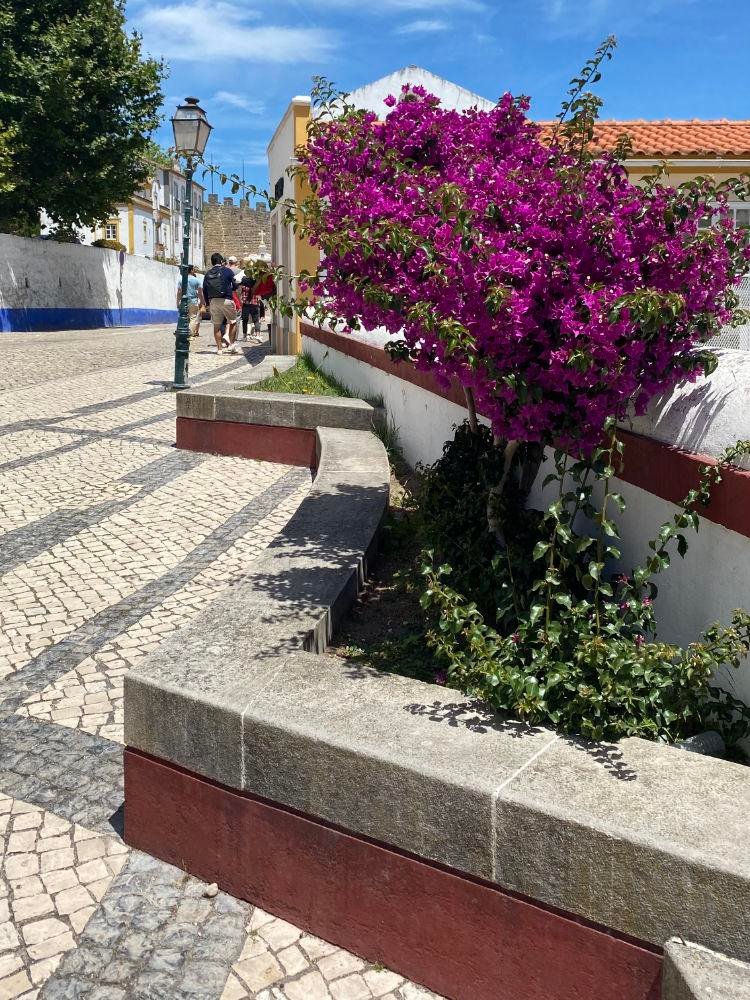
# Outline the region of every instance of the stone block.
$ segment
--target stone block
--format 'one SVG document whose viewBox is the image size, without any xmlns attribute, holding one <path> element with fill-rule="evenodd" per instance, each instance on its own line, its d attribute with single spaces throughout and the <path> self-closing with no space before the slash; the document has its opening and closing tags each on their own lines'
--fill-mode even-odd
<svg viewBox="0 0 750 1000">
<path fill-rule="evenodd" d="M 356 668 L 334 658 L 301 653 L 287 656 L 281 668 L 253 693 L 244 714 L 244 790 L 476 876 L 493 877 L 493 809 L 498 789 L 555 737 L 547 730 L 530 731 L 517 723 L 507 723 L 456 692 L 404 678 Z"/>
<path fill-rule="evenodd" d="M 127 744 L 236 788 L 241 779 L 241 756 L 239 749 L 241 738 L 241 708 L 218 693 L 202 692 L 199 680 L 191 678 L 183 657 L 188 656 L 193 663 L 197 655 L 206 670 L 215 663 L 222 678 L 227 678 L 218 648 L 212 654 L 198 653 L 195 645 L 190 652 L 184 651 L 181 658 L 178 649 L 161 650 L 152 663 L 145 662 L 140 670 L 135 670 L 125 677 L 125 698 L 124 737 Z M 177 690 L 166 680 L 175 673 L 184 681 L 184 688 Z"/>
<path fill-rule="evenodd" d="M 223 391 L 215 397 L 215 419 L 249 424 L 291 427 L 297 426 L 294 416 L 294 401 L 288 394 L 264 393 L 255 393 L 239 390 Z"/>
<path fill-rule="evenodd" d="M 212 392 L 207 392 L 203 389 L 192 389 L 176 393 L 176 411 L 178 416 L 183 416 L 195 419 L 214 420 L 216 396 Z"/>
<path fill-rule="evenodd" d="M 750 1000 L 750 965 L 730 958 L 689 942 L 673 938 L 665 944 L 662 989 L 662 1000 Z"/>
<path fill-rule="evenodd" d="M 750 783 L 746 767 L 635 739 L 622 740 L 616 747 L 602 747 L 560 738 L 501 790 L 496 801 L 494 880 L 503 886 L 659 946 L 675 934 L 744 958 L 750 958 L 747 916 L 750 911 L 750 845 L 746 833 L 750 804 Z"/>
<path fill-rule="evenodd" d="M 294 409 L 295 425 L 308 428 L 329 427 L 352 430 L 371 431 L 374 423 L 375 411 L 371 405 L 363 400 L 343 397 L 317 396 L 294 396 Z"/>
</svg>

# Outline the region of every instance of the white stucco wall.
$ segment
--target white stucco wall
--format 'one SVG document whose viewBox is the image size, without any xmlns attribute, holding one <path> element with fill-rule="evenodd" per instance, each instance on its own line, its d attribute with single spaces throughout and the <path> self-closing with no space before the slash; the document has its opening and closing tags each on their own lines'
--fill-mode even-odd
<svg viewBox="0 0 750 1000">
<path fill-rule="evenodd" d="M 750 608 L 750 538 L 703 518 L 698 533 L 688 534 L 689 550 L 683 561 L 675 551 L 671 567 L 655 580 L 660 590 L 656 607 L 662 640 L 685 644 L 695 640 L 704 628 L 716 620 L 728 623 L 735 607 Z M 738 439 L 750 437 L 750 353 L 729 351 L 723 352 L 719 367 L 711 378 L 675 391 L 671 398 L 659 400 L 646 417 L 633 421 L 632 430 L 688 450 L 714 456 Z M 304 336 L 303 349 L 322 368 L 361 396 L 380 396 L 397 431 L 404 456 L 410 465 L 430 464 L 440 456 L 444 442 L 452 437 L 454 426 L 465 419 L 465 410 L 456 404 Z M 649 542 L 663 522 L 671 518 L 678 508 L 674 504 L 618 479 L 613 487 L 624 496 L 629 507 L 619 520 L 623 556 L 620 569 L 625 572 L 645 559 Z M 739 671 L 717 680 L 750 705 L 750 663 L 745 663 Z M 530 501 L 539 508 L 549 502 L 536 487 Z M 544 468 L 536 483 L 540 484 L 547 472 Z"/>
<path fill-rule="evenodd" d="M 74 244 L 59 244 L 52 241 L 24 238 L 0 234 L 0 330 L 68 329 L 156 322 L 170 322 L 176 318 L 175 291 L 179 271 L 176 267 L 115 251 Z"/>
<path fill-rule="evenodd" d="M 350 94 L 349 99 L 356 107 L 365 109 L 381 115 L 386 111 L 383 101 L 389 95 L 398 96 L 404 84 L 419 85 L 441 99 L 442 106 L 448 109 L 463 111 L 474 106 L 487 111 L 495 106 L 495 102 L 474 93 L 421 67 L 413 65 L 399 69 L 379 79 L 354 90 Z"/>
</svg>

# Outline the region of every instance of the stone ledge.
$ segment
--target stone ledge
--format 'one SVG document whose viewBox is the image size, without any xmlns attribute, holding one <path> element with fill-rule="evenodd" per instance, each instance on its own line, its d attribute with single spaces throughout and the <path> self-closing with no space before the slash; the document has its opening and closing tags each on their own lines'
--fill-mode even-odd
<svg viewBox="0 0 750 1000">
<path fill-rule="evenodd" d="M 676 933 L 738 955 L 750 955 L 744 914 L 750 913 L 750 851 L 745 834 L 750 780 L 745 768 L 631 738 L 616 748 L 600 748 L 561 738 L 542 727 L 531 729 L 482 709 L 458 693 L 396 676 L 356 670 L 338 659 L 289 656 L 249 697 L 243 720 L 243 790 L 277 802 L 513 891 L 660 947 L 666 939 Z"/>
<path fill-rule="evenodd" d="M 672 939 L 665 945 L 662 990 L 662 1000 L 750 1000 L 750 966 L 686 941 Z"/>
<path fill-rule="evenodd" d="M 236 422 L 246 424 L 315 429 L 319 427 L 334 427 L 366 431 L 371 430 L 379 418 L 379 410 L 363 400 L 350 398 L 266 392 L 254 392 L 218 383 L 210 386 L 187 390 L 177 395 L 177 417 L 182 418 Z"/>
<path fill-rule="evenodd" d="M 592 746 L 505 720 L 445 688 L 356 668 L 322 653 L 336 620 L 354 597 L 387 504 L 388 468 L 382 444 L 368 431 L 317 427 L 318 472 L 309 497 L 241 583 L 143 661 L 125 678 L 125 735 L 128 746 L 236 791 L 269 801 L 525 897 L 657 947 L 675 934 L 742 959 L 750 958 L 744 915 L 750 911 L 750 845 L 745 834 L 750 807 L 750 772 L 744 767 L 637 740 L 623 740 L 617 748 Z"/>
<path fill-rule="evenodd" d="M 332 657 L 289 652 L 261 659 L 218 696 L 203 691 L 190 712 L 210 726 L 212 744 L 234 745 L 232 760 L 205 747 L 202 734 L 194 732 L 176 754 L 168 703 L 159 693 L 149 729 L 162 719 L 159 740 L 143 739 L 134 725 L 126 730 L 128 744 L 242 791 L 296 810 L 543 903 L 659 947 L 668 936 L 680 935 L 744 958 L 750 953 L 745 914 L 750 911 L 750 861 L 745 826 L 748 809 L 748 774 L 743 767 L 632 739 L 613 749 L 586 745 L 500 718 L 452 691 L 396 676 L 358 669 Z M 170 686 L 182 703 L 187 699 L 177 677 Z"/>
<path fill-rule="evenodd" d="M 187 626 L 170 636 L 125 678 L 125 741 L 131 746 L 235 787 L 242 787 L 242 723 L 245 706 L 279 669 L 280 654 L 296 650 L 323 650 L 337 621 L 357 594 L 387 506 L 390 470 L 383 446 L 371 432 L 318 428 L 318 471 L 309 494 L 277 538 L 249 567 L 246 577 Z"/>
</svg>

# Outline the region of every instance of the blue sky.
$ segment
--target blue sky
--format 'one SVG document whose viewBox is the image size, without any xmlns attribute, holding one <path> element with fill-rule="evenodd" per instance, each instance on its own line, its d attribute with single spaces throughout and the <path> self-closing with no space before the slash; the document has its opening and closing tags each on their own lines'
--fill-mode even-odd
<svg viewBox="0 0 750 1000">
<path fill-rule="evenodd" d="M 171 73 L 164 86 L 166 118 L 185 95 L 199 96 L 214 127 L 206 156 L 230 172 L 241 172 L 243 158 L 247 180 L 266 187 L 265 147 L 292 95 L 309 93 L 312 75 L 323 74 L 348 91 L 405 65 L 417 64 L 491 99 L 507 91 L 531 95 L 533 117 L 550 118 L 557 112 L 569 80 L 607 34 L 617 34 L 618 48 L 597 89 L 605 101 L 604 118 L 750 118 L 750 77 L 747 72 L 748 0 L 243 0 L 239 3 L 186 0 L 128 0 L 129 24 L 143 34 L 145 50 L 167 59 Z M 169 146 L 172 134 L 167 120 L 157 138 Z"/>
</svg>

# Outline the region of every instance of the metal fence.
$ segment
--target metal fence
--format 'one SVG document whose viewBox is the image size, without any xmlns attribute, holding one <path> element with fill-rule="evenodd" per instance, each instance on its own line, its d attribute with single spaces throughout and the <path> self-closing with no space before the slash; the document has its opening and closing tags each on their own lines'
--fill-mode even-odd
<svg viewBox="0 0 750 1000">
<path fill-rule="evenodd" d="M 710 347 L 716 347 L 740 350 L 750 351 L 750 323 L 737 327 L 725 327 L 722 333 L 710 342 Z M 750 310 L 750 275 L 746 275 L 738 288 L 741 308 Z"/>
</svg>

